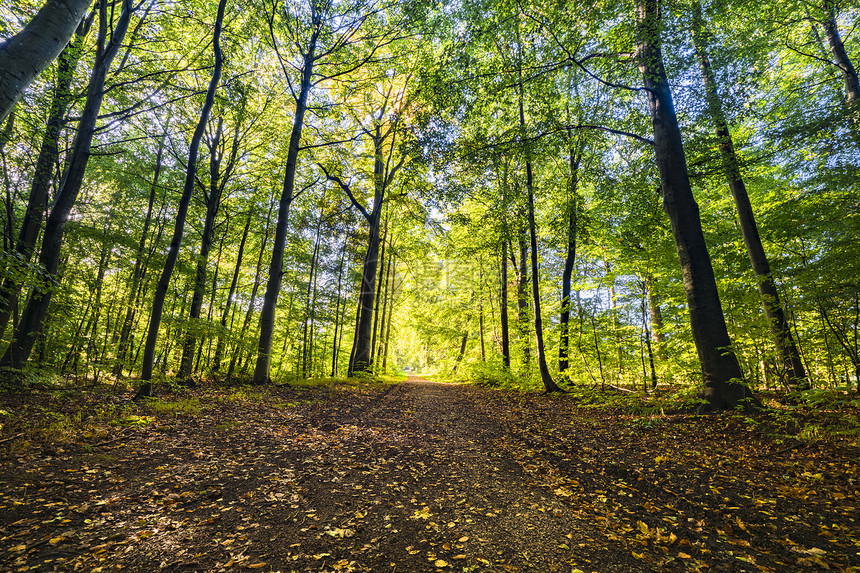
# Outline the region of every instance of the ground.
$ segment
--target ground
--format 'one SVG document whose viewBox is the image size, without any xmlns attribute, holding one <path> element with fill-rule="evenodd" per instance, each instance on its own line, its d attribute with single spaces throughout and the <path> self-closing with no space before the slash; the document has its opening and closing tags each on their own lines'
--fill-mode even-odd
<svg viewBox="0 0 860 573">
<path fill-rule="evenodd" d="M 0 571 L 366 571 L 379 572 L 472 571 L 606 572 L 617 571 L 860 571 L 859 450 L 850 442 L 779 436 L 780 417 L 725 415 L 630 416 L 619 411 L 590 409 L 569 396 L 547 396 L 412 379 L 396 385 L 332 386 L 305 389 L 285 388 L 264 391 L 203 389 L 125 412 L 107 431 L 85 421 L 101 411 L 93 404 L 80 420 L 81 433 L 74 440 L 25 443 L 4 437 L 0 448 Z M 1 408 L 24 407 L 25 398 L 8 398 Z M 50 411 L 31 402 L 32 411 Z"/>
</svg>

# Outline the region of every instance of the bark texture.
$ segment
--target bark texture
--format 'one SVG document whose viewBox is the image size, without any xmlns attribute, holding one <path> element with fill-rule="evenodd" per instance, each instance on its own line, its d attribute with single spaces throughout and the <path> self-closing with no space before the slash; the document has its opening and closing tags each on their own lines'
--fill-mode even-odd
<svg viewBox="0 0 860 573">
<path fill-rule="evenodd" d="M 0 44 L 0 124 L 4 121 L 19 98 L 30 84 L 65 48 L 93 0 L 47 0 L 45 4 L 23 30 Z"/>
</svg>

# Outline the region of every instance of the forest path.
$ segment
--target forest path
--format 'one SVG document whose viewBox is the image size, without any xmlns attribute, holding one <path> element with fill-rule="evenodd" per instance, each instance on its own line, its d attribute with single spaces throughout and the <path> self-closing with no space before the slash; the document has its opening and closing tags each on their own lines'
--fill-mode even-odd
<svg viewBox="0 0 860 573">
<path fill-rule="evenodd" d="M 594 560 L 592 554 L 600 552 L 588 534 L 597 535 L 587 523 L 573 516 L 552 492 L 532 480 L 509 452 L 516 440 L 503 424 L 509 413 L 488 410 L 485 390 L 463 385 L 433 382 L 413 377 L 363 404 L 343 409 L 324 407 L 310 416 L 319 429 L 337 438 L 320 449 L 312 462 L 317 478 L 302 483 L 302 496 L 316 508 L 330 506 L 315 516 L 334 527 L 337 523 L 360 539 L 355 545 L 369 544 L 367 567 L 374 571 L 433 571 L 439 569 L 486 571 L 570 571 L 575 564 Z M 594 570 L 630 570 L 631 559 L 614 557 Z M 313 545 L 317 554 L 331 550 L 331 537 L 324 536 Z M 578 556 L 570 547 L 587 548 Z M 284 553 L 275 544 L 272 553 Z M 333 554 L 331 558 L 356 556 Z"/>
<path fill-rule="evenodd" d="M 791 571 L 820 568 L 855 573 L 860 570 L 860 524 L 856 523 L 860 448 L 846 443 L 783 441 L 780 417 L 752 419 L 740 415 L 647 417 L 587 408 L 571 396 L 550 396 L 412 379 L 396 385 L 333 385 L 311 388 L 203 388 L 135 407 L 107 423 L 86 422 L 71 440 L 48 439 L 26 446 L 7 440 L 0 449 L 0 571 L 201 571 L 456 572 Z M 32 415 L 61 408 L 94 414 L 128 404 L 127 398 L 94 393 L 73 404 L 67 397 L 30 396 Z M 21 408 L 20 398 L 12 398 L 0 408 Z"/>
</svg>

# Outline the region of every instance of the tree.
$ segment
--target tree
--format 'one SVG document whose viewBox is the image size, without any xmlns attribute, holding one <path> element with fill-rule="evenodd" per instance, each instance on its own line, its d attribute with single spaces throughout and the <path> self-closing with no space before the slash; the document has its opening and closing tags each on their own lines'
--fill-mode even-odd
<svg viewBox="0 0 860 573">
<path fill-rule="evenodd" d="M 214 104 L 215 94 L 221 79 L 223 63 L 223 54 L 220 41 L 227 0 L 220 0 L 213 28 L 213 42 L 214 66 L 198 121 L 190 141 L 183 190 L 176 215 L 173 233 L 165 264 L 155 290 L 144 351 L 141 377 L 145 382 L 138 393 L 139 397 L 151 395 L 152 389 L 150 381 L 152 379 L 156 344 L 168 288 L 179 255 L 189 203 L 196 183 L 197 159 L 200 145 L 211 110 Z"/>
<path fill-rule="evenodd" d="M 854 124 L 856 130 L 860 130 L 860 82 L 854 66 L 846 50 L 837 25 L 836 16 L 837 12 L 836 8 L 837 4 L 836 0 L 823 0 L 820 23 L 824 31 L 836 65 L 842 74 L 845 86 L 847 111 L 849 116 Z"/>
<path fill-rule="evenodd" d="M 54 167 L 60 157 L 59 142 L 67 110 L 72 100 L 71 83 L 80 59 L 84 40 L 88 33 L 96 12 L 92 12 L 89 17 L 82 21 L 71 41 L 59 56 L 57 68 L 57 76 L 47 121 L 34 171 L 27 205 L 15 245 L 17 257 L 21 264 L 28 263 L 35 249 L 43 215 L 46 209 L 50 187 L 53 180 Z M 22 287 L 22 281 L 14 276 L 5 277 L 0 288 L 0 336 L 5 330 Z"/>
<path fill-rule="evenodd" d="M 202 191 L 205 208 L 204 226 L 201 236 L 201 244 L 197 257 L 192 300 L 189 312 L 191 324 L 185 340 L 178 375 L 179 379 L 186 379 L 191 376 L 194 351 L 197 340 L 194 322 L 200 319 L 205 291 L 209 256 L 215 236 L 216 218 L 220 210 L 226 187 L 236 173 L 240 158 L 240 145 L 256 122 L 252 119 L 244 127 L 246 112 L 247 94 L 240 94 L 240 101 L 236 110 L 232 128 L 233 133 L 229 145 L 224 138 L 224 117 L 220 117 L 206 142 L 209 152 L 209 172 L 208 191 L 205 186 Z"/>
<path fill-rule="evenodd" d="M 309 14 L 304 14 L 295 6 L 295 12 L 283 11 L 288 21 L 281 27 L 291 36 L 288 43 L 298 46 L 301 64 L 297 70 L 300 75 L 298 94 L 291 89 L 295 104 L 292 126 L 289 139 L 282 191 L 280 196 L 269 275 L 263 301 L 259 324 L 260 333 L 255 368 L 252 381 L 257 385 L 270 382 L 271 352 L 275 321 L 275 313 L 283 272 L 283 261 L 290 207 L 294 199 L 295 180 L 298 156 L 308 100 L 314 77 L 314 66 L 318 59 L 330 53 L 326 50 L 317 53 L 320 37 L 324 30 L 323 26 L 330 14 L 331 3 L 309 1 Z M 287 71 L 288 62 L 277 49 L 278 41 L 275 30 L 275 22 L 277 11 L 276 1 L 272 0 L 271 11 L 268 21 L 270 39 L 276 50 L 287 81 L 290 82 L 290 75 Z"/>
<path fill-rule="evenodd" d="M 361 133 L 369 139 L 372 147 L 373 167 L 370 184 L 372 191 L 371 207 L 367 208 L 359 202 L 350 185 L 337 175 L 330 172 L 320 164 L 328 179 L 337 184 L 368 223 L 368 235 L 367 248 L 362 268 L 362 276 L 357 324 L 357 331 L 349 373 L 370 372 L 372 368 L 372 356 L 374 307 L 380 244 L 380 225 L 383 208 L 388 199 L 387 195 L 395 176 L 408 158 L 402 151 L 398 154 L 398 136 L 403 136 L 405 114 L 409 104 L 411 74 L 406 74 L 404 78 L 393 77 L 379 92 L 380 99 L 371 115 L 369 124 L 363 124 L 362 118 L 356 117 L 355 121 L 359 124 Z"/>
<path fill-rule="evenodd" d="M 554 382 L 548 368 L 544 344 L 543 335 L 539 281 L 537 232 L 535 218 L 533 170 L 530 153 L 527 149 L 525 163 L 527 199 L 531 262 L 532 293 L 533 297 L 536 342 L 538 354 L 539 369 L 544 387 L 547 392 L 560 392 L 561 388 Z M 524 108 L 522 98 L 522 84 L 520 84 L 519 116 L 521 129 L 525 129 Z"/>
<path fill-rule="evenodd" d="M 576 257 L 578 226 L 578 202 L 580 166 L 584 150 L 585 140 L 581 138 L 571 143 L 568 151 L 569 175 L 567 189 L 568 194 L 565 209 L 567 216 L 567 243 L 562 280 L 561 312 L 560 319 L 559 366 L 560 373 L 566 371 L 569 364 L 570 334 L 571 286 Z"/>
<path fill-rule="evenodd" d="M 110 23 L 106 4 L 100 4 L 99 21 L 99 33 L 96 56 L 88 87 L 86 102 L 79 121 L 72 151 L 46 223 L 39 262 L 52 281 L 58 270 L 65 227 L 82 185 L 90 155 L 90 149 L 96 130 L 96 125 L 105 92 L 105 81 L 113 61 L 122 46 L 132 15 L 141 5 L 134 6 L 131 0 L 124 0 L 121 13 L 109 35 L 108 30 Z M 50 286 L 43 292 L 34 292 L 26 306 L 12 342 L 0 362 L 4 365 L 19 369 L 29 357 L 37 337 L 41 332 L 54 287 Z"/>
<path fill-rule="evenodd" d="M 18 99 L 32 82 L 65 48 L 91 4 L 93 0 L 46 0 L 45 4 L 23 30 L 0 44 L 0 124 L 6 119 Z"/>
<path fill-rule="evenodd" d="M 756 403 L 752 393 L 744 382 L 739 363 L 731 346 L 709 253 L 704 239 L 698 207 L 690 184 L 683 144 L 668 80 L 663 64 L 660 37 L 659 0 L 637 0 L 638 66 L 643 75 L 653 128 L 655 157 L 659 169 L 664 208 L 670 220 L 681 267 L 692 333 L 704 377 L 702 396 L 707 402 L 707 409 L 720 410 Z"/>
<path fill-rule="evenodd" d="M 697 3 L 693 10 L 693 40 L 705 90 L 706 104 L 718 139 L 722 165 L 737 211 L 746 248 L 755 276 L 765 315 L 770 325 L 776 346 L 782 361 L 782 370 L 786 373 L 791 386 L 808 387 L 806 373 L 780 301 L 768 259 L 762 244 L 751 203 L 740 169 L 740 165 L 725 116 L 722 103 L 707 51 L 707 37 L 702 20 L 701 5 Z"/>
</svg>

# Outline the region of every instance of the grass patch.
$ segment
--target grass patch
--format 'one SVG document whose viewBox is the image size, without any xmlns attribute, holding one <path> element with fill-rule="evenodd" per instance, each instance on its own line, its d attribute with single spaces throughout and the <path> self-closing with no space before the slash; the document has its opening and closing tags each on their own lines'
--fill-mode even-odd
<svg viewBox="0 0 860 573">
<path fill-rule="evenodd" d="M 150 406 L 153 412 L 162 416 L 171 417 L 198 417 L 204 408 L 197 396 L 169 401 L 159 400 L 152 402 Z"/>
</svg>

